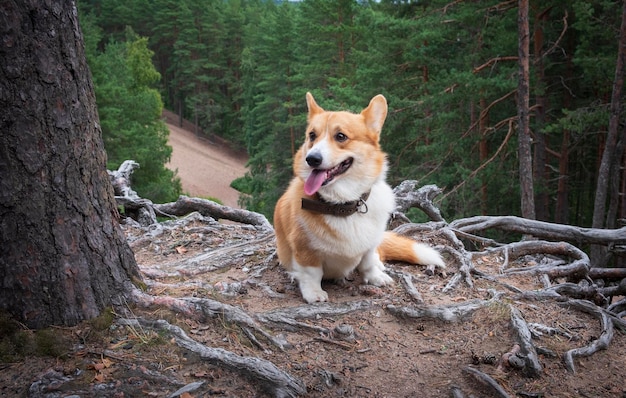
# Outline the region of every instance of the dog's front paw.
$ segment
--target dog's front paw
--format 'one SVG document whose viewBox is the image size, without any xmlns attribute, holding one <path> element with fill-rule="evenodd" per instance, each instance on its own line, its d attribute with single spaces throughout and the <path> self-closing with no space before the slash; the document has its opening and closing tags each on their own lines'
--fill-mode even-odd
<svg viewBox="0 0 626 398">
<path fill-rule="evenodd" d="M 317 302 L 324 302 L 328 301 L 328 296 L 327 292 L 320 288 L 305 288 L 301 287 L 301 292 L 304 300 L 309 304 Z"/>
<path fill-rule="evenodd" d="M 364 283 L 371 284 L 377 286 L 382 286 L 389 285 L 393 284 L 393 280 L 390 276 L 378 269 L 374 269 L 364 275 Z"/>
</svg>

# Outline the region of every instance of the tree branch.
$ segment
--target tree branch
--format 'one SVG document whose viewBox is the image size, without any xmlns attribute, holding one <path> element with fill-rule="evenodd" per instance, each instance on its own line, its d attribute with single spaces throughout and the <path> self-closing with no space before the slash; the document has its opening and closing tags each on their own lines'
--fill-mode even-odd
<svg viewBox="0 0 626 398">
<path fill-rule="evenodd" d="M 517 61 L 519 57 L 515 56 L 503 56 L 499 57 L 495 57 L 491 59 L 479 66 L 474 68 L 472 71 L 475 74 L 490 66 L 503 61 Z"/>
</svg>

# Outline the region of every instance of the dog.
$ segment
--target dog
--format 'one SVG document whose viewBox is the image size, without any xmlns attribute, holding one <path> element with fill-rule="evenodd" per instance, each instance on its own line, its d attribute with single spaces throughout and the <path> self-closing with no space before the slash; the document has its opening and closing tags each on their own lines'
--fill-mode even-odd
<svg viewBox="0 0 626 398">
<path fill-rule="evenodd" d="M 303 298 L 307 303 L 328 301 L 328 293 L 321 288 L 322 279 L 343 279 L 357 268 L 365 283 L 380 286 L 393 284 L 392 278 L 384 272 L 383 261 L 393 260 L 445 268 L 444 262 L 438 251 L 426 245 L 386 230 L 389 217 L 395 207 L 395 198 L 391 187 L 386 183 L 387 159 L 379 144 L 379 138 L 387 113 L 387 100 L 380 94 L 371 99 L 369 105 L 358 114 L 342 111 L 326 111 L 317 104 L 311 93 L 306 93 L 308 112 L 305 142 L 295 154 L 293 165 L 294 177 L 275 207 L 274 220 L 279 261 L 297 282 Z"/>
</svg>

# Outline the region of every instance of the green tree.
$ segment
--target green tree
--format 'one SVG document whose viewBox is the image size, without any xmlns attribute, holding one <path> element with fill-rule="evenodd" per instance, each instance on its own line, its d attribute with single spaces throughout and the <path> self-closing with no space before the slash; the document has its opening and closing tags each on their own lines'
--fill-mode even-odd
<svg viewBox="0 0 626 398">
<path fill-rule="evenodd" d="M 162 105 L 160 94 L 153 86 L 160 78 L 151 61 L 152 53 L 147 47 L 147 39 L 138 37 L 130 31 L 126 42 L 109 42 L 104 52 L 93 57 L 90 66 L 92 71 L 101 126 L 108 157 L 107 168 L 116 169 L 124 160 L 132 159 L 138 162 L 141 167 L 133 176 L 134 189 L 142 196 L 160 202 L 175 200 L 181 190 L 180 182 L 173 172 L 165 167 L 171 156 L 171 147 L 167 146 L 168 129 L 161 119 Z"/>
<path fill-rule="evenodd" d="M 446 191 L 439 205 L 448 219 L 475 214 L 520 214 L 520 190 L 517 145 L 517 3 L 492 0 L 477 2 L 451 2 L 447 0 L 416 2 L 385 0 L 378 2 L 311 0 L 277 3 L 258 0 L 199 1 L 145 0 L 119 1 L 84 0 L 90 5 L 105 39 L 112 35 L 120 43 L 125 24 L 131 24 L 140 34 L 150 37 L 166 106 L 197 122 L 204 132 L 221 135 L 247 146 L 250 157 L 250 174 L 235 185 L 246 193 L 243 204 L 268 215 L 291 176 L 291 155 L 300 143 L 305 120 L 304 92 L 311 91 L 330 109 L 360 110 L 367 99 L 380 92 L 387 97 L 390 109 L 381 140 L 389 155 L 391 184 L 408 178 L 441 185 Z M 608 0 L 545 1 L 529 0 L 529 129 L 532 137 L 533 173 L 537 218 L 590 226 L 596 181 L 607 130 L 621 13 L 621 3 Z M 626 215 L 626 204 L 617 210 Z"/>
<path fill-rule="evenodd" d="M 245 116 L 243 123 L 245 127 L 247 149 L 250 156 L 249 165 L 250 171 L 247 176 L 234 182 L 234 186 L 245 194 L 241 197 L 241 203 L 251 210 L 259 211 L 269 216 L 273 213 L 274 205 L 284 190 L 292 174 L 291 168 L 292 157 L 300 142 L 300 131 L 305 121 L 301 113 L 305 107 L 303 89 L 292 89 L 296 51 L 294 19 L 296 10 L 292 4 L 286 2 L 279 6 L 268 6 L 260 16 L 259 21 L 252 21 L 246 28 L 246 42 L 248 46 L 242 53 L 242 80 L 245 87 L 242 112 Z"/>
</svg>

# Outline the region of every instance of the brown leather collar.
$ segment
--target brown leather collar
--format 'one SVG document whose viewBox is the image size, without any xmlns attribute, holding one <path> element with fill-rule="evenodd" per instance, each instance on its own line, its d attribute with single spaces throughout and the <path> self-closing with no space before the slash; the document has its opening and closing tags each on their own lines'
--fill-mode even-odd
<svg viewBox="0 0 626 398">
<path fill-rule="evenodd" d="M 336 204 L 327 202 L 325 201 L 316 194 L 317 200 L 302 198 L 302 209 L 318 213 L 332 215 L 340 217 L 346 217 L 358 212 L 363 213 L 367 213 L 368 209 L 366 202 L 370 194 L 369 190 L 361 196 L 359 200 L 343 203 Z"/>
</svg>

